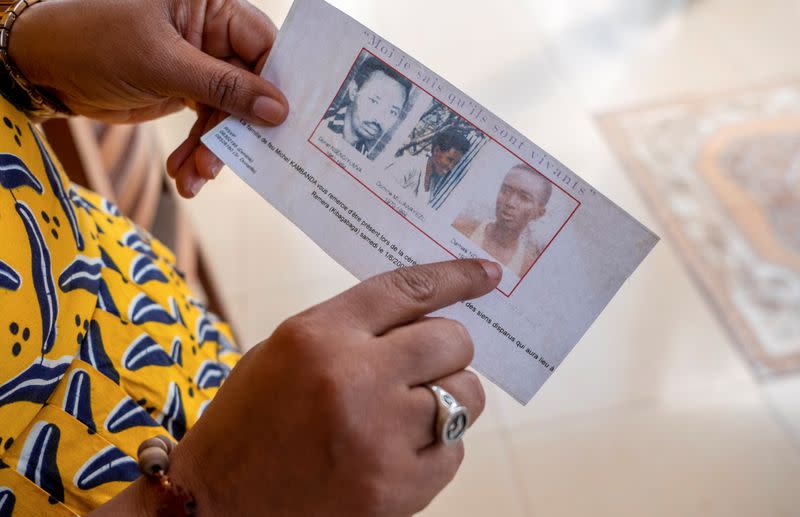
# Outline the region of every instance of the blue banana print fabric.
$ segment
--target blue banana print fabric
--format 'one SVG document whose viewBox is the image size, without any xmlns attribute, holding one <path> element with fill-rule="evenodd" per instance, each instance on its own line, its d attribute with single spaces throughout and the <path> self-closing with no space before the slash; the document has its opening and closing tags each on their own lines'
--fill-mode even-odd
<svg viewBox="0 0 800 517">
<path fill-rule="evenodd" d="M 159 424 L 138 404 L 131 398 L 126 396 L 115 406 L 109 414 L 104 424 L 106 429 L 111 433 L 118 433 L 133 427 L 157 427 Z"/>
<path fill-rule="evenodd" d="M 41 183 L 31 172 L 22 160 L 13 154 L 5 153 L 0 153 L 0 185 L 6 189 L 11 190 L 24 186 L 27 186 L 35 190 L 38 194 L 42 194 L 43 188 Z"/>
<path fill-rule="evenodd" d="M 75 369 L 69 377 L 66 394 L 63 401 L 63 409 L 83 423 L 91 433 L 97 432 L 92 415 L 91 398 L 91 377 L 84 369 Z"/>
<path fill-rule="evenodd" d="M 230 328 L 194 297 L 168 248 L 121 214 L 117 205 L 69 181 L 46 141 L 29 119 L 0 96 L 0 333 L 0 517 L 36 515 L 70 516 L 87 514 L 124 489 L 140 475 L 135 457 L 140 442 L 157 435 L 169 435 L 177 442 L 197 422 L 239 359 Z"/>
<path fill-rule="evenodd" d="M 3 289 L 11 291 L 16 291 L 21 286 L 22 280 L 21 275 L 10 266 L 0 260 L 0 289 Z"/>
<path fill-rule="evenodd" d="M 49 359 L 36 359 L 32 364 L 9 380 L 0 385 L 0 406 L 11 403 L 25 401 L 35 403 L 45 403 L 63 377 L 71 361 L 71 357 L 67 356 L 57 360 Z"/>
<path fill-rule="evenodd" d="M 10 517 L 12 516 L 16 501 L 16 497 L 12 489 L 4 486 L 0 486 L 0 517 Z"/>
<path fill-rule="evenodd" d="M 174 363 L 171 358 L 165 351 L 163 347 L 147 334 L 142 334 L 133 341 L 125 351 L 122 360 L 123 366 L 128 370 L 135 371 L 148 366 L 168 366 Z"/>
<path fill-rule="evenodd" d="M 54 424 L 41 421 L 35 424 L 25 443 L 22 454 L 18 462 L 17 471 L 47 492 L 50 496 L 58 501 L 64 501 L 64 489 L 56 458 L 62 431 Z"/>
<path fill-rule="evenodd" d="M 139 477 L 138 462 L 114 446 L 108 446 L 90 458 L 76 473 L 73 482 L 79 489 L 88 490 L 103 484 L 115 481 L 133 481 Z"/>
</svg>

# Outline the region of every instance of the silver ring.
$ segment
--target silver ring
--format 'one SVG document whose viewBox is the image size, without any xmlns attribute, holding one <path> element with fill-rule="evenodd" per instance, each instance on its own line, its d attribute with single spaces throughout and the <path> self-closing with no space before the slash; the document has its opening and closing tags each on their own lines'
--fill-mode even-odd
<svg viewBox="0 0 800 517">
<path fill-rule="evenodd" d="M 469 425 L 469 416 L 466 407 L 462 406 L 451 394 L 439 386 L 431 384 L 424 385 L 432 392 L 437 403 L 435 427 L 435 432 L 436 440 L 441 442 L 446 445 L 451 445 L 461 440 L 465 433 Z"/>
</svg>

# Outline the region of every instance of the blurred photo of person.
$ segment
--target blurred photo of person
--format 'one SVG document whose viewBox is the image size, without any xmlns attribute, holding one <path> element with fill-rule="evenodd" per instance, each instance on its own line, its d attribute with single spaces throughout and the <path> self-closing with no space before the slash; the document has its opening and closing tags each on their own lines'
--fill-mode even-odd
<svg viewBox="0 0 800 517">
<path fill-rule="evenodd" d="M 452 226 L 520 277 L 524 275 L 542 252 L 541 246 L 536 241 L 530 229 L 530 223 L 539 219 L 545 214 L 547 204 L 552 194 L 552 184 L 548 179 L 527 165 L 521 163 L 511 168 L 504 177 L 496 199 L 494 220 L 480 220 L 468 214 L 463 213 L 453 222 Z"/>
<path fill-rule="evenodd" d="M 461 132 L 454 128 L 450 128 L 440 132 L 433 137 L 430 155 L 423 151 L 416 155 L 404 157 L 390 165 L 387 169 L 394 179 L 403 189 L 405 194 L 421 203 L 430 203 L 438 185 L 444 182 L 447 176 L 458 164 L 470 148 L 470 142 Z"/>
<path fill-rule="evenodd" d="M 377 143 L 400 122 L 405 105 L 409 100 L 412 84 L 408 79 L 373 56 L 369 56 L 358 66 L 344 91 L 338 95 L 340 101 L 327 113 L 323 120 L 329 129 L 338 134 L 349 144 L 362 154 L 368 155 Z"/>
</svg>

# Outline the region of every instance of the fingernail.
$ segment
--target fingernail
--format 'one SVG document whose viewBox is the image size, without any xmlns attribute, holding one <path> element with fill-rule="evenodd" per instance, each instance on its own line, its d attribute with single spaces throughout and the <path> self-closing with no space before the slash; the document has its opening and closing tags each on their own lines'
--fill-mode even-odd
<svg viewBox="0 0 800 517">
<path fill-rule="evenodd" d="M 253 106 L 253 112 L 256 117 L 271 124 L 277 124 L 281 122 L 285 119 L 287 110 L 285 106 L 273 98 L 263 96 L 256 99 Z"/>
<path fill-rule="evenodd" d="M 201 189 L 206 182 L 206 180 L 202 178 L 198 177 L 194 177 L 189 179 L 188 185 L 188 189 L 194 197 Z"/>
<path fill-rule="evenodd" d="M 488 276 L 492 281 L 497 282 L 499 281 L 502 275 L 502 270 L 500 266 L 496 263 L 491 261 L 485 260 L 480 260 L 481 264 L 486 272 Z"/>
<path fill-rule="evenodd" d="M 219 162 L 212 165 L 210 170 L 211 170 L 212 175 L 215 179 L 219 174 L 220 172 L 223 167 L 223 163 Z"/>
</svg>

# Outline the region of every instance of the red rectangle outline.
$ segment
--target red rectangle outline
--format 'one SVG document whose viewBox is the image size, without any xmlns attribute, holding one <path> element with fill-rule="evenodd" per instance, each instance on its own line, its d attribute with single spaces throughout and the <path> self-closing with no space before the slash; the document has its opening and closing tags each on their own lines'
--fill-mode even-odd
<svg viewBox="0 0 800 517">
<path fill-rule="evenodd" d="M 455 259 L 459 258 L 387 202 L 377 193 L 336 161 L 311 140 L 324 120 L 325 113 L 328 113 L 356 63 L 363 52 L 367 52 L 393 70 L 407 79 L 418 88 L 450 110 L 516 158 L 539 174 L 578 204 L 577 205 L 548 243 L 543 249 L 525 273 L 514 286 L 508 294 L 498 287 L 495 289 L 509 299 L 524 279 L 547 250 L 576 212 L 582 203 L 562 187 L 545 175 L 503 144 L 471 122 L 465 117 L 421 86 L 368 49 L 362 47 L 349 69 L 332 100 L 319 122 L 312 132 L 307 141 L 327 158 L 408 223 Z"/>
</svg>

